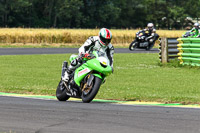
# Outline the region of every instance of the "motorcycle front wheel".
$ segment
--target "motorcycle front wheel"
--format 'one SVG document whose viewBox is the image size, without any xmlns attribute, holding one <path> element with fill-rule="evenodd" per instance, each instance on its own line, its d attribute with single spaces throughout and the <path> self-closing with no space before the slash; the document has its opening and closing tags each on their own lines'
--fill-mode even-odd
<svg viewBox="0 0 200 133">
<path fill-rule="evenodd" d="M 137 47 L 136 43 L 137 41 L 136 40 L 132 42 L 129 46 L 129 50 L 131 51 L 135 50 L 136 46 Z"/>
<path fill-rule="evenodd" d="M 92 82 L 92 84 L 83 90 L 82 93 L 81 97 L 83 102 L 86 103 L 88 103 L 92 101 L 96 95 L 97 94 L 102 82 L 102 79 L 101 79 L 97 77 L 95 77 Z"/>
<path fill-rule="evenodd" d="M 71 97 L 67 95 L 66 92 L 67 91 L 65 86 L 63 82 L 65 82 L 61 80 L 58 85 L 57 88 L 56 92 L 56 96 L 59 101 L 66 101 Z"/>
</svg>

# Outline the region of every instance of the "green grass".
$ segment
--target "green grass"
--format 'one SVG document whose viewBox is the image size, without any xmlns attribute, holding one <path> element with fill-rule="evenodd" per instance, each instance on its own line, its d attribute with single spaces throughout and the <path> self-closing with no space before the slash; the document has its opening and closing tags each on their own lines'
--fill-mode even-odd
<svg viewBox="0 0 200 133">
<path fill-rule="evenodd" d="M 105 84 L 103 84 L 96 98 L 103 99 L 130 100 L 153 101 L 163 102 L 167 102 L 196 103 L 200 103 L 200 75 L 199 68 L 183 67 L 179 67 L 176 62 L 165 65 L 160 65 L 158 54 L 114 54 L 114 74 L 108 77 Z M 60 79 L 62 62 L 69 59 L 70 54 L 59 54 L 57 55 L 28 55 L 6 56 L 0 56 L 0 92 L 5 92 L 33 94 L 51 95 L 55 95 L 55 91 L 58 83 Z"/>
</svg>

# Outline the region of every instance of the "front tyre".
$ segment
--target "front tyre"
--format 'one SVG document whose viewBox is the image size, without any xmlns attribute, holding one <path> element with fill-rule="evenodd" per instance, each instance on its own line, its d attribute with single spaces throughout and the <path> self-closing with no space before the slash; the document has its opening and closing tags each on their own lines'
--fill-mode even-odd
<svg viewBox="0 0 200 133">
<path fill-rule="evenodd" d="M 134 41 L 129 45 L 129 49 L 130 51 L 134 51 L 137 46 L 136 43 L 138 42 L 136 40 Z"/>
<path fill-rule="evenodd" d="M 90 86 L 82 91 L 82 95 L 81 96 L 82 100 L 84 103 L 88 103 L 92 101 L 98 92 L 99 89 L 102 82 L 102 79 L 99 78 L 95 76 L 95 77 L 92 82 L 91 86 Z"/>
<path fill-rule="evenodd" d="M 65 101 L 69 99 L 71 97 L 67 95 L 66 92 L 66 88 L 62 80 L 61 80 L 58 85 L 57 88 L 56 92 L 56 96 L 59 101 Z"/>
</svg>

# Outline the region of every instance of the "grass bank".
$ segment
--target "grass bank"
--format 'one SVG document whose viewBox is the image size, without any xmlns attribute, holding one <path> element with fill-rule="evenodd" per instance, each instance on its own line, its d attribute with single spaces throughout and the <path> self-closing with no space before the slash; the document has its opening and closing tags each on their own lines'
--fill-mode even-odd
<svg viewBox="0 0 200 133">
<path fill-rule="evenodd" d="M 130 100 L 152 101 L 165 102 L 197 103 L 200 103 L 200 85 L 199 68 L 179 67 L 166 65 L 159 65 L 158 60 L 158 54 L 114 54 L 114 74 L 107 78 L 106 82 L 101 88 L 96 98 L 103 99 Z M 27 55 L 5 56 L 0 56 L 0 92 L 7 92 L 33 94 L 51 95 L 55 95 L 55 91 L 58 83 L 60 79 L 61 71 L 61 65 L 64 60 L 69 58 L 70 54 L 59 54 L 57 55 Z"/>
</svg>

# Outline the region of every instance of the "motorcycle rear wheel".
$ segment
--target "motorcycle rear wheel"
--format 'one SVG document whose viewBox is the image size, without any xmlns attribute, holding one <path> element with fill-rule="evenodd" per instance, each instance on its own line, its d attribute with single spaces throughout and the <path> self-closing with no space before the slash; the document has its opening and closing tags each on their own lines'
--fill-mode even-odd
<svg viewBox="0 0 200 133">
<path fill-rule="evenodd" d="M 137 41 L 136 40 L 134 41 L 129 45 L 129 49 L 130 51 L 134 51 L 137 46 L 136 43 Z"/>
<path fill-rule="evenodd" d="M 95 77 L 92 82 L 93 82 L 91 86 L 91 88 L 83 90 L 81 97 L 83 102 L 86 103 L 88 103 L 92 101 L 96 95 L 97 94 L 102 82 L 102 79 L 101 79 L 97 77 Z"/>
<path fill-rule="evenodd" d="M 66 101 L 71 97 L 67 95 L 66 92 L 67 91 L 65 85 L 64 85 L 62 80 L 61 80 L 58 85 L 57 88 L 56 92 L 56 96 L 59 101 Z"/>
</svg>

